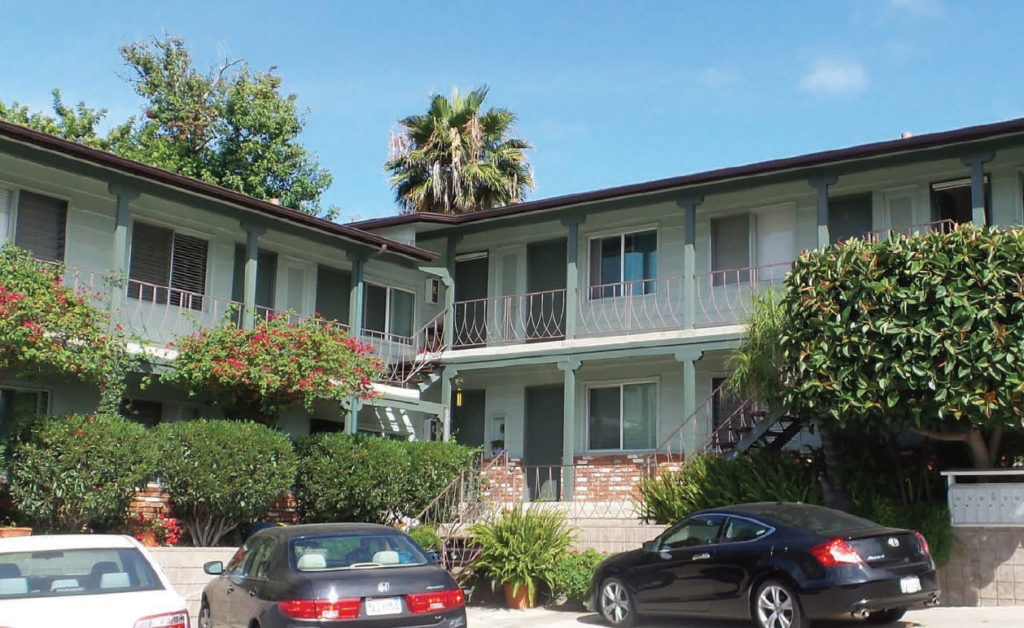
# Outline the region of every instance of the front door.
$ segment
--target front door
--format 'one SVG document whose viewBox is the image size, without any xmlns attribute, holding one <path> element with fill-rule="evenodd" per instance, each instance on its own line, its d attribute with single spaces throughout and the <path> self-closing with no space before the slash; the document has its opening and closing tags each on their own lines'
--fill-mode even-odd
<svg viewBox="0 0 1024 628">
<path fill-rule="evenodd" d="M 646 553 L 644 563 L 636 568 L 631 580 L 637 583 L 637 602 L 640 612 L 659 613 L 690 613 L 707 611 L 716 593 L 713 565 L 715 557 L 715 546 L 724 517 L 717 515 L 706 516 L 702 515 L 685 520 L 663 534 L 659 539 L 658 551 Z"/>
<path fill-rule="evenodd" d="M 487 327 L 488 315 L 488 257 L 486 253 L 480 253 L 457 259 L 455 266 L 455 307 L 454 318 L 455 324 L 454 343 L 456 347 L 471 347 L 486 344 L 488 337 Z"/>
<path fill-rule="evenodd" d="M 556 501 L 560 499 L 561 495 L 563 432 L 563 386 L 526 387 L 525 407 L 524 462 L 526 477 L 527 498 L 531 500 Z"/>
<path fill-rule="evenodd" d="M 462 390 L 453 392 L 453 402 L 451 406 L 451 424 L 452 436 L 458 443 L 472 447 L 479 447 L 484 445 L 485 415 L 485 390 Z"/>
<path fill-rule="evenodd" d="M 564 337 L 566 312 L 565 303 L 567 244 L 565 239 L 530 244 L 527 249 L 527 282 L 528 302 L 523 309 L 527 315 L 526 330 L 527 340 L 550 340 Z"/>
</svg>

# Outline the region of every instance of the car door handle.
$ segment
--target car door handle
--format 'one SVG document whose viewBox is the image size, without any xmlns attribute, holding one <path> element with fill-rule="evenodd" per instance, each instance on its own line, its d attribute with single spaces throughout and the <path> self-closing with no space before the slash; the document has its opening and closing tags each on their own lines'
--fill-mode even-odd
<svg viewBox="0 0 1024 628">
<path fill-rule="evenodd" d="M 705 560 L 710 559 L 711 555 L 708 553 L 700 553 L 702 554 L 693 555 L 692 560 L 696 561 L 699 560 Z"/>
<path fill-rule="evenodd" d="M 256 595 L 255 591 L 250 589 L 248 593 L 250 597 L 255 597 Z"/>
<path fill-rule="evenodd" d="M 235 587 L 233 586 L 228 586 L 226 589 L 226 590 L 228 594 L 232 593 L 235 589 Z"/>
</svg>

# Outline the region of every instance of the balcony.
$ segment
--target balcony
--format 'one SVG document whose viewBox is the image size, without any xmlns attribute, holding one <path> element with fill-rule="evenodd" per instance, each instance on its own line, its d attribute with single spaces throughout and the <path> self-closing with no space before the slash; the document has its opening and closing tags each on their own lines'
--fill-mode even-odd
<svg viewBox="0 0 1024 628">
<path fill-rule="evenodd" d="M 954 220 L 948 219 L 935 221 L 925 223 L 895 226 L 885 229 L 876 230 L 865 232 L 864 237 L 867 241 L 876 242 L 882 240 L 890 234 L 896 234 L 908 236 L 925 234 L 930 233 L 938 233 L 945 234 L 950 233 L 956 229 L 957 224 Z"/>
<path fill-rule="evenodd" d="M 214 327 L 227 322 L 234 325 L 242 325 L 245 308 L 243 303 L 223 298 L 130 279 L 120 279 L 111 274 L 78 267 L 65 266 L 63 281 L 97 308 L 112 312 L 112 322 L 121 326 L 128 337 L 148 345 L 166 346 L 176 339 L 201 329 Z M 381 382 L 400 385 L 408 382 L 432 365 L 432 358 L 441 350 L 441 316 L 437 316 L 408 337 L 363 330 L 362 339 L 372 345 L 384 364 Z M 313 321 L 349 330 L 347 324 L 289 311 L 285 312 L 261 306 L 253 308 L 254 317 L 262 318 L 272 315 L 284 317 L 291 323 Z M 116 305 L 111 298 L 118 290 L 124 290 L 124 298 Z"/>
<path fill-rule="evenodd" d="M 699 273 L 693 276 L 692 298 L 687 298 L 688 282 L 686 277 L 680 276 L 580 287 L 574 290 L 577 306 L 575 337 L 582 338 L 629 335 L 738 324 L 749 314 L 751 301 L 755 294 L 780 288 L 791 263 Z M 565 289 L 455 302 L 453 348 L 464 349 L 559 340 L 566 337 L 568 306 Z"/>
</svg>

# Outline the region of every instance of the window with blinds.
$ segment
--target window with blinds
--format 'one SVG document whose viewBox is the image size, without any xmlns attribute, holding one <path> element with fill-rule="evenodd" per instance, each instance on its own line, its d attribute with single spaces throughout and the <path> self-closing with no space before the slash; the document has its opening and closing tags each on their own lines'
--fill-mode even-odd
<svg viewBox="0 0 1024 628">
<path fill-rule="evenodd" d="M 0 188 L 0 246 L 7 242 L 10 233 L 11 207 L 12 192 L 6 189 Z"/>
<path fill-rule="evenodd" d="M 133 227 L 129 272 L 128 297 L 196 310 L 202 310 L 205 290 L 208 244 L 206 240 L 176 233 L 167 228 L 136 222 Z"/>
<path fill-rule="evenodd" d="M 22 190 L 18 196 L 17 223 L 15 231 L 15 243 L 18 247 L 31 251 L 37 259 L 48 261 L 64 261 L 67 208 L 65 201 Z"/>
</svg>

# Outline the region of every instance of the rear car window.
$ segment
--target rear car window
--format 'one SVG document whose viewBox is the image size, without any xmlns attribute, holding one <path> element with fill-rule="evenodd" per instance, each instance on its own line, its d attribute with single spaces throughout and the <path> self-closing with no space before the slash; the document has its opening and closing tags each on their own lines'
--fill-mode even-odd
<svg viewBox="0 0 1024 628">
<path fill-rule="evenodd" d="M 427 558 L 413 542 L 401 534 L 386 533 L 355 533 L 311 536 L 293 539 L 290 544 L 290 553 L 292 568 L 298 571 L 318 571 L 357 568 L 385 568 L 389 567 L 423 565 L 429 562 Z"/>
<path fill-rule="evenodd" d="M 764 511 L 764 515 L 790 526 L 801 529 L 815 535 L 828 535 L 843 531 L 880 527 L 877 523 L 847 513 L 813 505 L 800 505 L 798 506 L 781 506 Z"/>
<path fill-rule="evenodd" d="M 9 599 L 87 595 L 139 591 L 160 590 L 164 587 L 148 562 L 136 548 L 117 549 L 89 549 L 57 550 L 11 553 L 0 553 L 0 600 Z"/>
</svg>

